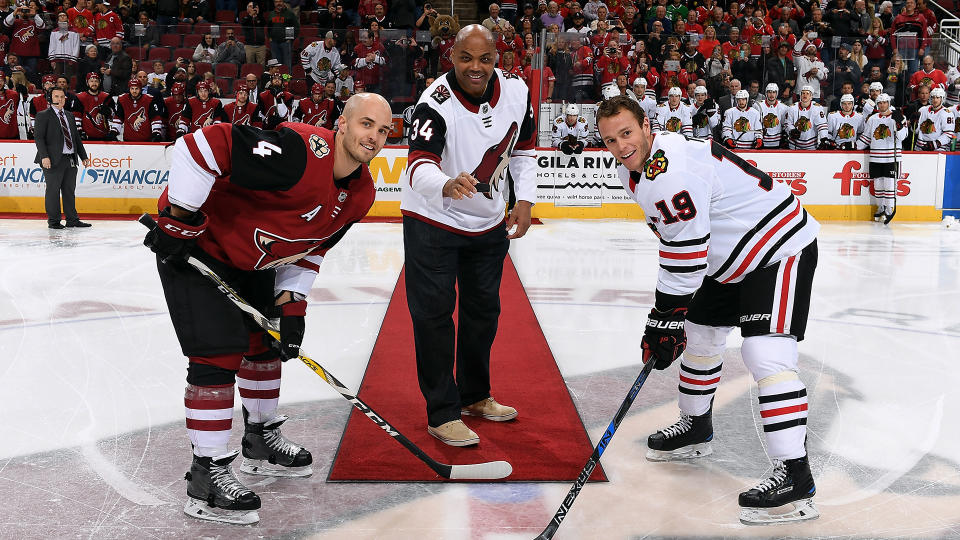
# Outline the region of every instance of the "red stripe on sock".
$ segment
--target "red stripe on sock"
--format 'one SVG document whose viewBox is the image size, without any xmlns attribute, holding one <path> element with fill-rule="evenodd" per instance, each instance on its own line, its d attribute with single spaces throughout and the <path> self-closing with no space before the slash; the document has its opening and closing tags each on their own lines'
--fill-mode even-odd
<svg viewBox="0 0 960 540">
<path fill-rule="evenodd" d="M 703 380 L 693 379 L 680 375 L 680 381 L 688 384 L 699 385 L 709 385 L 714 384 L 719 382 L 720 376 L 715 378 L 707 380 Z"/>
<path fill-rule="evenodd" d="M 253 399 L 275 399 L 279 398 L 280 389 L 258 390 L 246 389 L 241 386 L 239 390 L 242 398 Z"/>
<path fill-rule="evenodd" d="M 791 406 L 774 409 L 765 410 L 761 410 L 761 417 L 764 418 L 800 412 L 808 410 L 808 403 L 802 403 L 802 404 Z"/>
<path fill-rule="evenodd" d="M 186 418 L 186 428 L 201 431 L 221 431 L 230 430 L 232 427 L 232 419 L 218 420 L 201 420 Z"/>
</svg>

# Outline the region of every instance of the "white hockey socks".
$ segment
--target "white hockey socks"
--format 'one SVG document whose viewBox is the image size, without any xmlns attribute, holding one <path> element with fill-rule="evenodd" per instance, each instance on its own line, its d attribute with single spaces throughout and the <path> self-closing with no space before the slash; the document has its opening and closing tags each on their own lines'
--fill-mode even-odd
<svg viewBox="0 0 960 540">
<path fill-rule="evenodd" d="M 237 374 L 237 384 L 243 405 L 249 414 L 249 421 L 255 423 L 263 423 L 273 419 L 276 415 L 279 400 L 281 377 L 281 362 L 277 357 L 271 360 L 259 362 L 252 362 L 244 358 Z"/>
<path fill-rule="evenodd" d="M 232 423 L 234 399 L 234 384 L 200 387 L 188 383 L 185 392 L 184 399 L 186 418 L 186 425 L 195 455 L 201 457 L 217 457 L 228 453 L 228 446 Z"/>
<path fill-rule="evenodd" d="M 759 380 L 759 397 L 760 413 L 769 456 L 774 459 L 785 460 L 806 456 L 805 443 L 808 408 L 807 390 L 795 371 L 783 371 Z"/>
<path fill-rule="evenodd" d="M 705 357 L 685 353 L 681 358 L 680 364 L 678 389 L 679 393 L 678 404 L 681 411 L 692 416 L 699 416 L 705 414 L 710 408 L 716 389 L 720 382 L 723 358 L 721 354 Z"/>
</svg>

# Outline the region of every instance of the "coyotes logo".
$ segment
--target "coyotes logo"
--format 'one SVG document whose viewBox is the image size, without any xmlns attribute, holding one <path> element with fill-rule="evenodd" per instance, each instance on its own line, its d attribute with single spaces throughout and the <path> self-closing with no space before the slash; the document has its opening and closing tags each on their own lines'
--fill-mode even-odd
<svg viewBox="0 0 960 540">
<path fill-rule="evenodd" d="M 500 142 L 490 147 L 484 154 L 480 162 L 471 174 L 480 183 L 490 184 L 491 189 L 483 193 L 488 200 L 493 198 L 493 191 L 499 191 L 499 182 L 506 171 L 513 148 L 519 135 L 518 122 L 513 122 Z"/>
<path fill-rule="evenodd" d="M 107 128 L 106 122 L 104 117 L 100 110 L 100 106 L 97 106 L 85 114 L 91 124 L 102 130 L 106 130 Z"/>
<path fill-rule="evenodd" d="M 682 123 L 680 118 L 676 117 L 670 117 L 665 124 L 665 130 L 672 132 L 680 132 L 682 127 Z"/>
<path fill-rule="evenodd" d="M 741 115 L 734 123 L 733 128 L 735 132 L 744 133 L 751 130 L 749 119 Z"/>
<path fill-rule="evenodd" d="M 19 40 L 21 43 L 25 44 L 32 38 L 36 35 L 35 28 L 32 24 L 30 26 L 24 27 L 14 33 L 14 38 Z"/>
<path fill-rule="evenodd" d="M 11 124 L 11 120 L 15 120 L 16 114 L 14 108 L 14 102 L 12 99 L 5 102 L 0 108 L 3 112 L 2 113 L 2 124 Z"/>
<path fill-rule="evenodd" d="M 257 228 L 254 232 L 254 242 L 262 254 L 260 258 L 254 266 L 255 270 L 260 270 L 272 268 L 286 264 L 293 263 L 307 256 L 312 252 L 319 248 L 326 239 L 287 239 L 275 234 Z"/>
<path fill-rule="evenodd" d="M 804 116 L 799 116 L 794 127 L 801 132 L 805 132 L 810 130 L 812 126 L 810 119 Z"/>
<path fill-rule="evenodd" d="M 890 137 L 892 134 L 890 128 L 885 124 L 879 124 L 873 133 L 873 140 L 879 140 L 884 139 Z"/>
<path fill-rule="evenodd" d="M 763 117 L 762 122 L 763 127 L 768 128 L 772 128 L 776 127 L 780 124 L 780 120 L 777 115 L 771 112 L 772 113 L 768 113 Z"/>
<path fill-rule="evenodd" d="M 852 139 L 855 135 L 855 128 L 848 123 L 843 123 L 839 128 L 837 132 L 837 139 Z"/>
<path fill-rule="evenodd" d="M 924 134 L 932 134 L 935 130 L 935 126 L 933 122 L 928 118 L 923 121 L 919 126 L 920 132 Z"/>
<path fill-rule="evenodd" d="M 207 121 L 211 118 L 214 108 L 212 107 L 210 108 L 193 119 L 192 123 L 199 128 L 201 128 L 207 125 Z M 276 108 L 274 105 L 271 109 L 271 111 Z"/>
<path fill-rule="evenodd" d="M 147 120 L 147 117 L 145 107 L 139 107 L 132 113 L 127 117 L 127 121 L 132 127 L 134 131 L 139 131 L 143 125 Z"/>
<path fill-rule="evenodd" d="M 241 110 L 238 108 L 234 108 L 234 116 L 232 119 L 231 123 L 237 125 L 250 125 L 250 115 L 245 113 L 237 117 L 237 112 Z"/>
<path fill-rule="evenodd" d="M 307 123 L 315 126 L 322 127 L 326 123 L 327 117 L 327 110 L 320 110 L 320 111 L 312 115 L 309 119 L 305 118 L 305 123 Z"/>
<path fill-rule="evenodd" d="M 659 175 L 666 171 L 668 166 L 668 161 L 663 150 L 659 148 L 644 164 L 644 173 L 647 178 L 652 181 Z"/>
</svg>

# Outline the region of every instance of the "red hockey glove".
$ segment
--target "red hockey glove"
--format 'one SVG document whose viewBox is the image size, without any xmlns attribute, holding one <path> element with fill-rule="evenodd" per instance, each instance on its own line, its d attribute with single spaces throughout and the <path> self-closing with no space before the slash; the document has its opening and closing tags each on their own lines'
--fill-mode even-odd
<svg viewBox="0 0 960 540">
<path fill-rule="evenodd" d="M 762 149 L 764 145 L 762 138 L 757 138 L 759 139 L 755 139 L 753 146 L 756 149 Z"/>
<path fill-rule="evenodd" d="M 644 362 L 648 360 L 656 362 L 654 368 L 662 370 L 668 368 L 684 351 L 687 341 L 684 329 L 684 322 L 687 308 L 676 308 L 663 312 L 653 308 L 649 314 L 641 344 Z"/>
<path fill-rule="evenodd" d="M 732 139 L 727 139 L 723 142 L 730 148 L 733 149 L 737 148 L 736 142 Z"/>
<path fill-rule="evenodd" d="M 173 216 L 169 206 L 161 210 L 156 226 L 146 234 L 143 243 L 159 256 L 163 263 L 174 262 L 181 262 L 187 259 L 198 237 L 204 233 L 207 226 L 207 216 L 199 210 L 189 218 L 183 219 Z"/>
</svg>

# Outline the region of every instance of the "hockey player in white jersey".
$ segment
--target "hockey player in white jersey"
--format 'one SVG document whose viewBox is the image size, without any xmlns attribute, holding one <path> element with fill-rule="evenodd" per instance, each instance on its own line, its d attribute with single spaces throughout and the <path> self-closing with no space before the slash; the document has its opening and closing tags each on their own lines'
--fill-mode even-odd
<svg viewBox="0 0 960 540">
<path fill-rule="evenodd" d="M 898 167 L 901 157 L 901 146 L 907 134 L 907 128 L 903 113 L 898 110 L 892 110 L 890 96 L 883 92 L 876 100 L 877 111 L 867 119 L 857 145 L 858 149 L 869 149 L 869 172 L 874 184 L 874 194 L 877 201 L 877 210 L 873 219 L 889 224 L 896 212 L 896 186 L 898 175 Z"/>
<path fill-rule="evenodd" d="M 656 120 L 656 126 L 662 131 L 680 133 L 688 136 L 692 136 L 692 120 L 690 112 L 687 106 L 681 102 L 682 90 L 678 87 L 671 87 L 668 91 L 668 97 L 667 102 L 661 104 L 657 107 Z"/>
<path fill-rule="evenodd" d="M 717 104 L 714 100 L 709 98 L 707 89 L 703 86 L 696 86 L 694 93 L 694 100 L 690 107 L 693 136 L 701 138 L 711 138 L 720 121 L 720 117 Z"/>
<path fill-rule="evenodd" d="M 724 115 L 722 134 L 723 143 L 728 147 L 742 149 L 759 148 L 763 146 L 760 111 L 756 108 L 749 106 L 749 92 L 745 90 L 739 90 L 735 95 L 736 106 L 727 110 Z"/>
<path fill-rule="evenodd" d="M 303 49 L 300 55 L 301 65 L 305 72 L 313 81 L 323 84 L 336 78 L 333 68 L 341 64 L 341 56 L 335 45 L 336 41 L 332 31 L 328 31 L 324 40 L 318 40 L 311 43 Z"/>
<path fill-rule="evenodd" d="M 655 98 L 650 97 L 647 93 L 647 80 L 643 77 L 637 77 L 633 83 L 633 91 L 639 102 L 642 108 L 648 116 L 648 118 L 654 118 L 656 114 L 657 102 Z"/>
<path fill-rule="evenodd" d="M 944 90 L 938 87 L 930 91 L 930 104 L 920 108 L 917 124 L 917 133 L 916 150 L 925 151 L 946 151 L 950 149 L 950 144 L 955 134 L 955 119 L 953 111 L 944 106 L 946 94 Z"/>
<path fill-rule="evenodd" d="M 813 150 L 818 147 L 820 139 L 826 136 L 827 130 L 826 114 L 820 105 L 812 101 L 813 91 L 810 86 L 803 86 L 800 93 L 800 101 L 789 107 L 786 119 L 785 128 L 789 137 L 789 149 Z"/>
<path fill-rule="evenodd" d="M 757 101 L 754 106 L 760 112 L 763 143 L 762 149 L 778 149 L 785 145 L 786 135 L 784 127 L 788 106 L 778 100 L 779 88 L 776 83 L 769 83 L 765 90 L 765 99 Z"/>
<path fill-rule="evenodd" d="M 868 118 L 875 110 L 877 97 L 883 92 L 883 84 L 879 82 L 872 82 L 869 86 L 868 90 L 869 94 L 868 98 L 863 100 L 860 111 L 864 119 Z"/>
<path fill-rule="evenodd" d="M 663 370 L 680 356 L 679 421 L 649 436 L 647 459 L 658 461 L 696 458 L 712 453 L 712 402 L 720 380 L 726 337 L 738 325 L 744 338 L 741 350 L 744 364 L 759 385 L 759 406 L 767 453 L 775 464 L 771 476 L 739 495 L 740 518 L 744 523 L 759 524 L 813 519 L 819 515 L 812 499 L 816 491 L 805 448 L 808 397 L 805 386 L 798 376 L 798 342 L 804 338 L 813 276 L 817 261 L 817 224 L 786 185 L 779 183 L 717 142 L 686 138 L 670 133 L 651 134 L 643 111 L 631 100 L 617 98 L 603 103 L 596 113 L 606 147 L 621 164 L 617 169 L 626 192 L 642 207 L 647 223 L 659 239 L 659 272 L 654 301 L 641 342 L 643 358 Z"/>
<path fill-rule="evenodd" d="M 829 113 L 828 118 L 828 135 L 821 140 L 820 149 L 854 150 L 858 139 L 863 130 L 864 122 L 863 116 L 854 110 L 855 98 L 850 94 L 844 94 L 840 99 L 840 110 Z"/>
<path fill-rule="evenodd" d="M 569 104 L 564 107 L 564 113 L 555 119 L 551 131 L 551 138 L 552 146 L 559 149 L 566 155 L 578 154 L 582 152 L 589 137 L 589 129 L 586 120 L 580 114 L 579 106 L 575 104 Z"/>
</svg>

